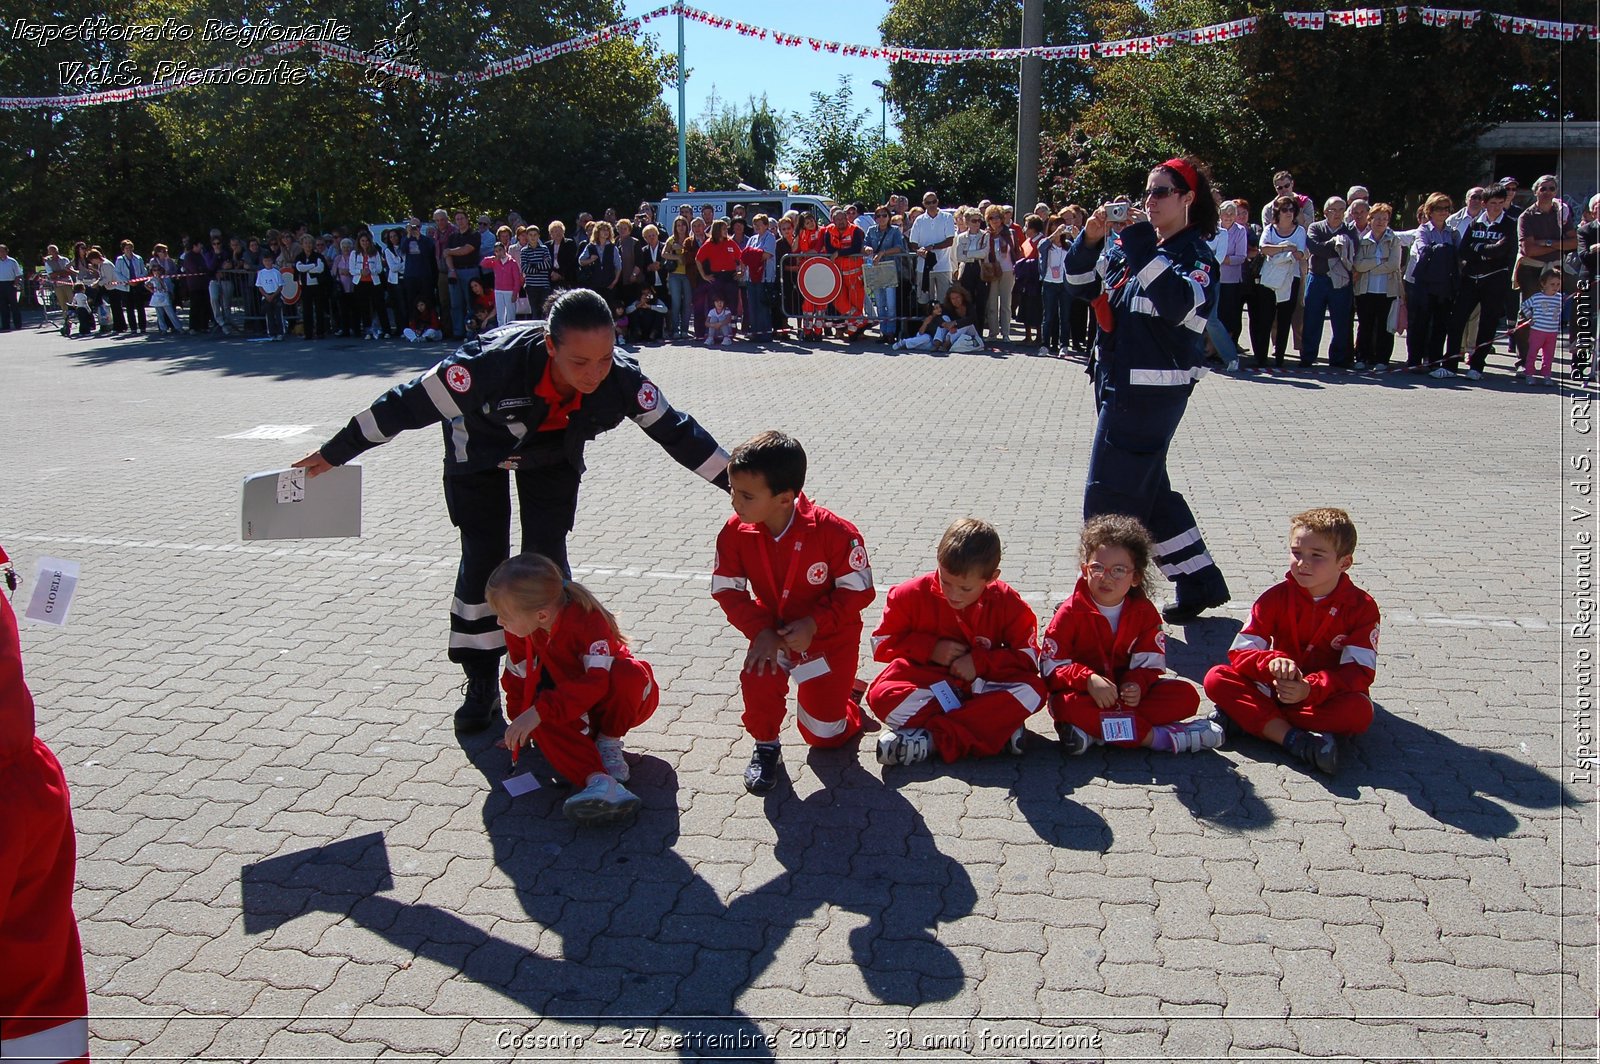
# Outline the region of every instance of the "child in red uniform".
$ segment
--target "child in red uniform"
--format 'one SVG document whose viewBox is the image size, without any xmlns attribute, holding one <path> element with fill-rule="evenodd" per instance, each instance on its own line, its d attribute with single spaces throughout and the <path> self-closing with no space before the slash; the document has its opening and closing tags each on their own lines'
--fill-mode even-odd
<svg viewBox="0 0 1600 1064">
<path fill-rule="evenodd" d="M 1123 515 L 1104 515 L 1088 521 L 1080 536 L 1081 575 L 1073 594 L 1058 608 L 1043 637 L 1043 670 L 1063 756 L 1081 754 L 1094 744 L 1146 747 L 1165 752 L 1193 752 L 1220 746 L 1226 737 L 1221 727 L 1208 720 L 1183 722 L 1197 711 L 1200 696 L 1193 686 L 1179 679 L 1162 679 L 1166 667 L 1164 634 L 1159 613 L 1144 593 L 1154 546 L 1149 532 L 1136 519 Z"/>
<path fill-rule="evenodd" d="M 874 659 L 889 664 L 868 689 L 868 707 L 892 729 L 877 741 L 877 760 L 883 765 L 918 763 L 934 752 L 945 761 L 1006 751 L 1021 754 L 1026 719 L 1044 704 L 1044 686 L 1038 674 L 1037 618 L 1021 597 L 1000 579 L 1001 540 L 988 522 L 965 517 L 949 525 L 937 547 L 937 570 L 890 589 L 882 621 L 872 636 Z"/>
<path fill-rule="evenodd" d="M 502 679 L 508 723 L 503 743 L 514 752 L 530 742 L 536 744 L 558 774 L 585 788 L 567 799 L 562 810 L 568 818 L 584 825 L 621 820 L 635 813 L 641 800 L 621 785 L 630 775 L 623 751 L 623 736 L 650 717 L 660 702 L 651 667 L 631 653 L 613 615 L 582 585 L 566 581 L 554 561 L 530 552 L 513 557 L 496 568 L 487 581 L 486 602 L 497 615 L 506 637 L 507 663 Z"/>
<path fill-rule="evenodd" d="M 1205 679 L 1205 692 L 1218 708 L 1214 719 L 1231 731 L 1234 724 L 1253 735 L 1281 744 L 1300 760 L 1330 775 L 1338 769 L 1337 736 L 1363 733 L 1372 723 L 1373 709 L 1368 692 L 1375 676 L 1380 614 L 1376 602 L 1348 578 L 1358 533 L 1345 510 L 1319 507 L 1293 516 L 1290 527 L 1290 568 L 1285 580 L 1266 591 L 1253 605 L 1250 619 L 1229 649 L 1229 663 L 1212 668 Z"/>
<path fill-rule="evenodd" d="M 75 875 L 75 839 L 67 785 L 58 760 L 34 732 L 34 703 L 24 680 L 16 619 L 4 591 L 0 591 L 0 992 L 0 1058 L 64 1062 L 88 1062 L 87 1000 L 79 934 L 72 906 Z M 10 568 L 6 553 L 0 548 L 0 573 Z"/>
<path fill-rule="evenodd" d="M 861 729 L 861 710 L 851 696 L 858 664 L 863 611 L 876 595 L 863 538 L 854 525 L 810 501 L 802 492 L 807 460 L 801 444 L 782 432 L 768 431 L 753 438 L 734 450 L 728 468 L 734 514 L 719 531 L 711 592 L 732 623 L 750 642 L 741 673 L 745 728 L 757 742 L 744 778 L 751 793 L 764 793 L 774 788 L 781 759 L 779 737 L 790 679 L 797 685 L 797 724 L 802 737 L 813 747 L 836 747 L 847 743 Z"/>
</svg>

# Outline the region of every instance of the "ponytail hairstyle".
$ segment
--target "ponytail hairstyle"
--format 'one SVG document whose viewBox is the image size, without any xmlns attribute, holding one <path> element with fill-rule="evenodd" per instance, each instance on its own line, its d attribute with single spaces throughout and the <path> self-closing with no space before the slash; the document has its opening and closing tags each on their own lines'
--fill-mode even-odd
<svg viewBox="0 0 1600 1064">
<path fill-rule="evenodd" d="M 1213 196 L 1208 166 L 1193 156 L 1172 158 L 1153 168 L 1166 174 L 1180 193 L 1193 191 L 1194 197 L 1187 210 L 1187 221 L 1204 238 L 1208 240 L 1215 236 L 1217 229 L 1217 205 Z"/>
<path fill-rule="evenodd" d="M 597 612 L 603 616 L 613 639 L 621 646 L 627 646 L 627 638 L 620 630 L 614 615 L 601 604 L 590 591 L 578 583 L 565 579 L 559 567 L 549 558 L 541 554 L 529 552 L 517 555 L 500 564 L 491 574 L 486 585 L 486 599 L 492 607 L 496 602 L 513 605 L 520 610 L 530 614 L 544 609 L 559 609 L 567 600 L 577 604 L 587 612 Z"/>
</svg>

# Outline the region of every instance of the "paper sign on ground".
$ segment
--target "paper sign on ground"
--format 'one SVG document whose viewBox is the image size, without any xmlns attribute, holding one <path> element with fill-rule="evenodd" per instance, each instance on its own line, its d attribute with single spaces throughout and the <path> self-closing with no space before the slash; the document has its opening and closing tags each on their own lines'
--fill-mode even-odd
<svg viewBox="0 0 1600 1064">
<path fill-rule="evenodd" d="M 507 791 L 513 796 L 519 796 L 540 789 L 541 785 L 531 772 L 524 772 L 504 780 L 504 785 Z"/>
<path fill-rule="evenodd" d="M 39 560 L 33 593 L 24 614 L 27 619 L 57 626 L 65 626 L 81 570 L 80 563 L 42 556 Z"/>
</svg>

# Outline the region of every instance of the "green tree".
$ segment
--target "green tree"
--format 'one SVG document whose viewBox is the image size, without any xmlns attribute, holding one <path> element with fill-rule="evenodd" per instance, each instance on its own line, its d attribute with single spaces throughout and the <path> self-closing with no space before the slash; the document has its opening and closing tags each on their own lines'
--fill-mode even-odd
<svg viewBox="0 0 1600 1064">
<path fill-rule="evenodd" d="M 686 136 L 689 161 L 688 170 L 691 187 L 705 189 L 733 189 L 742 183 L 753 188 L 767 189 L 773 185 L 783 135 L 781 117 L 772 110 L 764 94 L 759 100 L 752 96 L 744 109 L 725 101 L 713 91 L 701 115 L 692 122 Z"/>
<path fill-rule="evenodd" d="M 302 222 L 328 227 L 383 220 L 438 205 L 520 211 L 529 218 L 572 217 L 579 209 L 630 208 L 642 198 L 657 198 L 670 186 L 674 129 L 659 94 L 670 66 L 647 39 L 619 39 L 478 85 L 421 85 L 297 51 L 285 62 L 310 72 L 303 84 L 199 86 L 150 100 L 57 112 L 0 112 L 0 174 L 11 194 L 0 201 L 0 230 L 32 262 L 46 244 L 83 236 L 102 243 L 128 236 L 141 248 L 213 225 L 240 233 Z M 243 18 L 289 24 L 335 19 L 351 29 L 350 45 L 365 50 L 386 39 L 397 45 L 398 58 L 445 72 L 471 70 L 526 49 L 559 41 L 621 17 L 617 0 L 564 0 L 536 7 L 509 0 L 424 8 L 419 0 L 243 0 L 57 0 L 33 19 L 68 22 L 103 13 L 114 23 L 152 24 L 167 17 L 200 28 L 209 17 L 237 26 Z M 0 72 L 0 94 L 60 94 L 58 62 L 128 60 L 148 82 L 159 60 L 210 67 L 257 51 L 196 35 L 187 41 L 12 47 Z M 12 19 L 0 14 L 0 37 L 11 40 Z"/>
<path fill-rule="evenodd" d="M 906 62 L 891 63 L 888 97 L 898 112 L 913 188 L 934 188 L 947 197 L 972 201 L 987 196 L 1007 196 L 1015 181 L 1019 62 L 975 61 L 944 66 Z M 894 0 L 880 27 L 884 44 L 920 48 L 1015 48 L 1021 43 L 1021 5 L 1013 0 Z M 1041 127 L 1045 135 L 1064 133 L 1090 100 L 1091 70 L 1087 64 L 1061 61 L 1043 63 Z M 1083 0 L 1044 0 L 1045 44 L 1078 44 L 1090 39 L 1090 27 Z"/>
<path fill-rule="evenodd" d="M 1484 19 L 1474 29 L 1428 27 L 1414 17 L 1403 27 L 1389 18 L 1381 28 L 1296 30 L 1266 7 L 1214 0 L 1157 0 L 1150 5 L 1117 0 L 1092 0 L 1090 14 L 1106 39 L 1134 36 L 1260 15 L 1259 32 L 1234 42 L 1207 46 L 1176 46 L 1153 56 L 1096 61 L 1092 103 L 1068 136 L 1057 140 L 1048 180 L 1069 197 L 1089 201 L 1138 188 L 1149 166 L 1176 153 L 1193 153 L 1211 164 L 1214 176 L 1227 192 L 1260 203 L 1269 193 L 1274 170 L 1291 169 L 1301 190 L 1320 198 L 1360 181 L 1381 198 L 1406 203 L 1438 188 L 1457 191 L 1481 173 L 1477 137 L 1494 122 L 1594 116 L 1593 58 L 1572 54 L 1581 47 L 1504 34 Z M 1528 17 L 1559 18 L 1555 5 L 1538 5 Z"/>
<path fill-rule="evenodd" d="M 797 131 L 792 154 L 793 168 L 803 190 L 843 201 L 880 202 L 892 191 L 902 186 L 910 172 L 903 148 L 897 144 L 880 144 L 876 129 L 867 111 L 855 109 L 850 78 L 841 76 L 836 92 L 811 92 L 812 107 L 807 117 L 797 120 Z"/>
</svg>

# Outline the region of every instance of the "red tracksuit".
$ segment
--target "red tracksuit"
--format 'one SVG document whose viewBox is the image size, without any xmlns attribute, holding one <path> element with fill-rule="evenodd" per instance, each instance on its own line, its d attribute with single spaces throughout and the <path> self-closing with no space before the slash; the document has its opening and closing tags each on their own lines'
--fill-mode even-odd
<svg viewBox="0 0 1600 1064">
<path fill-rule="evenodd" d="M 848 327 L 859 331 L 867 326 L 864 311 L 865 293 L 861 252 L 864 245 L 864 234 L 860 228 L 851 224 L 841 227 L 830 225 L 822 229 L 824 250 L 835 255 L 835 264 L 841 270 L 842 286 L 840 294 L 833 304 L 835 313 L 846 318 Z"/>
<path fill-rule="evenodd" d="M 797 684 L 797 723 L 804 740 L 816 747 L 842 746 L 860 729 L 860 709 L 850 697 L 858 664 L 863 611 L 875 596 L 869 560 L 860 532 L 850 522 L 813 503 L 803 493 L 798 496 L 791 524 L 775 539 L 766 528 L 731 517 L 718 534 L 711 592 L 733 625 L 748 639 L 810 616 L 817 622 L 816 634 L 806 652 L 796 660 L 780 653 L 778 673 L 741 672 L 745 728 L 759 742 L 776 741 L 781 728 L 790 678 Z"/>
<path fill-rule="evenodd" d="M 890 589 L 883 617 L 872 638 L 874 659 L 889 664 L 872 683 L 867 695 L 869 708 L 893 730 L 927 728 L 941 759 L 998 754 L 1013 734 L 1044 702 L 1044 686 L 1038 674 L 1037 619 L 1030 607 L 1005 582 L 993 580 L 974 603 L 957 612 L 944 597 L 936 570 Z M 931 660 L 936 643 L 947 638 L 969 646 L 977 677 L 970 685 Z M 960 707 L 946 713 L 930 688 L 941 680 L 947 682 L 963 700 Z"/>
<path fill-rule="evenodd" d="M 1253 735 L 1261 736 L 1267 723 L 1278 717 L 1298 728 L 1342 735 L 1360 734 L 1370 726 L 1374 712 L 1368 692 L 1375 676 L 1380 614 L 1375 600 L 1342 574 L 1334 590 L 1319 602 L 1290 577 L 1266 591 L 1253 605 L 1250 619 L 1229 649 L 1229 664 L 1216 666 L 1206 676 L 1204 689 L 1215 705 Z M 1286 705 L 1276 699 L 1268 664 L 1275 658 L 1293 659 L 1311 689 L 1301 703 Z"/>
<path fill-rule="evenodd" d="M 1140 593 L 1125 597 L 1116 632 L 1094 602 L 1086 582 L 1081 577 L 1073 593 L 1058 609 L 1046 629 L 1042 642 L 1044 679 L 1050 691 L 1050 709 L 1054 720 L 1074 724 L 1098 741 L 1105 741 L 1108 719 L 1132 717 L 1133 740 L 1112 740 L 1115 745 L 1141 745 L 1154 726 L 1174 723 L 1195 715 L 1200 696 L 1193 686 L 1181 680 L 1161 678 L 1166 669 L 1165 638 L 1158 610 Z M 1131 710 L 1119 701 L 1103 712 L 1087 691 L 1089 679 L 1097 673 L 1119 687 L 1131 682 L 1141 690 L 1139 705 Z"/>
<path fill-rule="evenodd" d="M 0 592 L 0 1059 L 25 1058 L 49 1062 L 88 1061 L 87 1001 L 81 947 L 73 908 L 75 840 L 68 790 L 61 767 L 49 748 L 34 735 L 34 703 L 24 682 L 17 623 L 9 601 Z"/>
<path fill-rule="evenodd" d="M 572 783 L 582 786 L 592 774 L 605 771 L 594 740 L 600 735 L 619 738 L 652 716 L 659 704 L 659 691 L 648 663 L 636 658 L 612 633 L 604 615 L 569 601 L 561 610 L 550 633 L 538 632 L 526 638 L 506 633 L 507 665 L 502 676 L 508 720 L 515 719 L 532 706 L 539 712 L 540 724 L 531 732 L 534 741 L 555 771 Z"/>
</svg>

